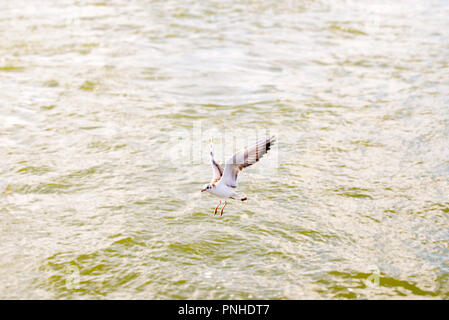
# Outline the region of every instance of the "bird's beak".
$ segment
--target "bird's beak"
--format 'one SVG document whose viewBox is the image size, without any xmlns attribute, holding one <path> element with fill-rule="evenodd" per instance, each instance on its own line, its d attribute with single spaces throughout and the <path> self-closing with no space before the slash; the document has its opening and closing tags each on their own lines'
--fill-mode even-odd
<svg viewBox="0 0 449 320">
<path fill-rule="evenodd" d="M 202 192 L 206 191 L 206 189 L 201 189 L 201 193 Z"/>
</svg>

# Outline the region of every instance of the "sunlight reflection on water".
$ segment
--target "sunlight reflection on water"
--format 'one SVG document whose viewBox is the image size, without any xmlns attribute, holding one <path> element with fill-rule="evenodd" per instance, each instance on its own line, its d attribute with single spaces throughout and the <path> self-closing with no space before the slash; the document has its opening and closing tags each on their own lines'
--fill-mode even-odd
<svg viewBox="0 0 449 320">
<path fill-rule="evenodd" d="M 448 87 L 449 47 L 448 4 L 443 1 L 358 2 L 354 1 L 149 1 L 39 1 L 4 2 L 0 4 L 0 110 L 0 210 L 2 214 L 0 298 L 96 298 L 199 299 L 390 298 L 407 297 L 448 298 L 449 147 Z M 222 218 L 212 216 L 217 199 L 200 194 L 200 186 L 210 180 L 207 147 L 212 138 L 217 158 L 223 162 L 237 148 L 269 131 L 279 136 L 275 148 L 257 164 L 239 176 L 239 191 L 249 197 L 247 203 L 229 203 Z"/>
</svg>

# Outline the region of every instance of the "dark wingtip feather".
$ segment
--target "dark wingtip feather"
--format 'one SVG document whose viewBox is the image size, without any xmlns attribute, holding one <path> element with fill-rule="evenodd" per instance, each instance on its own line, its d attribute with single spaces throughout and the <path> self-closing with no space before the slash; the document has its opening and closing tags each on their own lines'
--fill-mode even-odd
<svg viewBox="0 0 449 320">
<path fill-rule="evenodd" d="M 272 136 L 271 137 L 267 139 L 266 145 L 266 149 L 267 151 L 271 149 L 270 148 L 276 140 L 276 138 L 274 135 Z"/>
</svg>

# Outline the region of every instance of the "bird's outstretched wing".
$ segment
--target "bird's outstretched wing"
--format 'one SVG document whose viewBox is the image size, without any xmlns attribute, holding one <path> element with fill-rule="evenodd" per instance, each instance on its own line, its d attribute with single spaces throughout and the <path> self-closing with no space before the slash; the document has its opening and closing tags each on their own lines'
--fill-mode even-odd
<svg viewBox="0 0 449 320">
<path fill-rule="evenodd" d="M 233 188 L 237 187 L 237 178 L 238 174 L 242 169 L 247 167 L 255 163 L 267 153 L 271 146 L 275 141 L 275 136 L 270 136 L 272 137 L 262 139 L 256 142 L 254 145 L 247 147 L 243 150 L 233 155 L 227 162 L 221 180 L 228 186 Z"/>
<path fill-rule="evenodd" d="M 221 166 L 214 160 L 213 149 L 212 151 L 212 147 L 210 144 L 210 157 L 211 163 L 213 170 L 213 177 L 212 182 L 213 184 L 220 180 L 223 174 L 223 170 Z"/>
</svg>

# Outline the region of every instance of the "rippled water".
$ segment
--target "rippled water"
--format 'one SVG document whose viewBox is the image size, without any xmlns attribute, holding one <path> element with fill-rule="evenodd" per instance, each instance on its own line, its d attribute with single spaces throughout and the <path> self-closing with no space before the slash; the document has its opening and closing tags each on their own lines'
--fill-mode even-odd
<svg viewBox="0 0 449 320">
<path fill-rule="evenodd" d="M 244 1 L 23 1 L 0 2 L 0 298 L 56 298 L 233 299 L 246 298 L 279 299 L 354 298 L 361 299 L 418 298 L 449 299 L 449 80 L 449 6 L 447 1 Z M 236 149 L 269 132 L 278 135 L 278 144 L 264 159 L 241 174 L 239 190 L 249 201 L 229 203 L 222 218 L 212 214 L 218 200 L 199 191 L 211 177 L 206 145 L 213 141 L 218 160 L 223 161 Z"/>
</svg>

